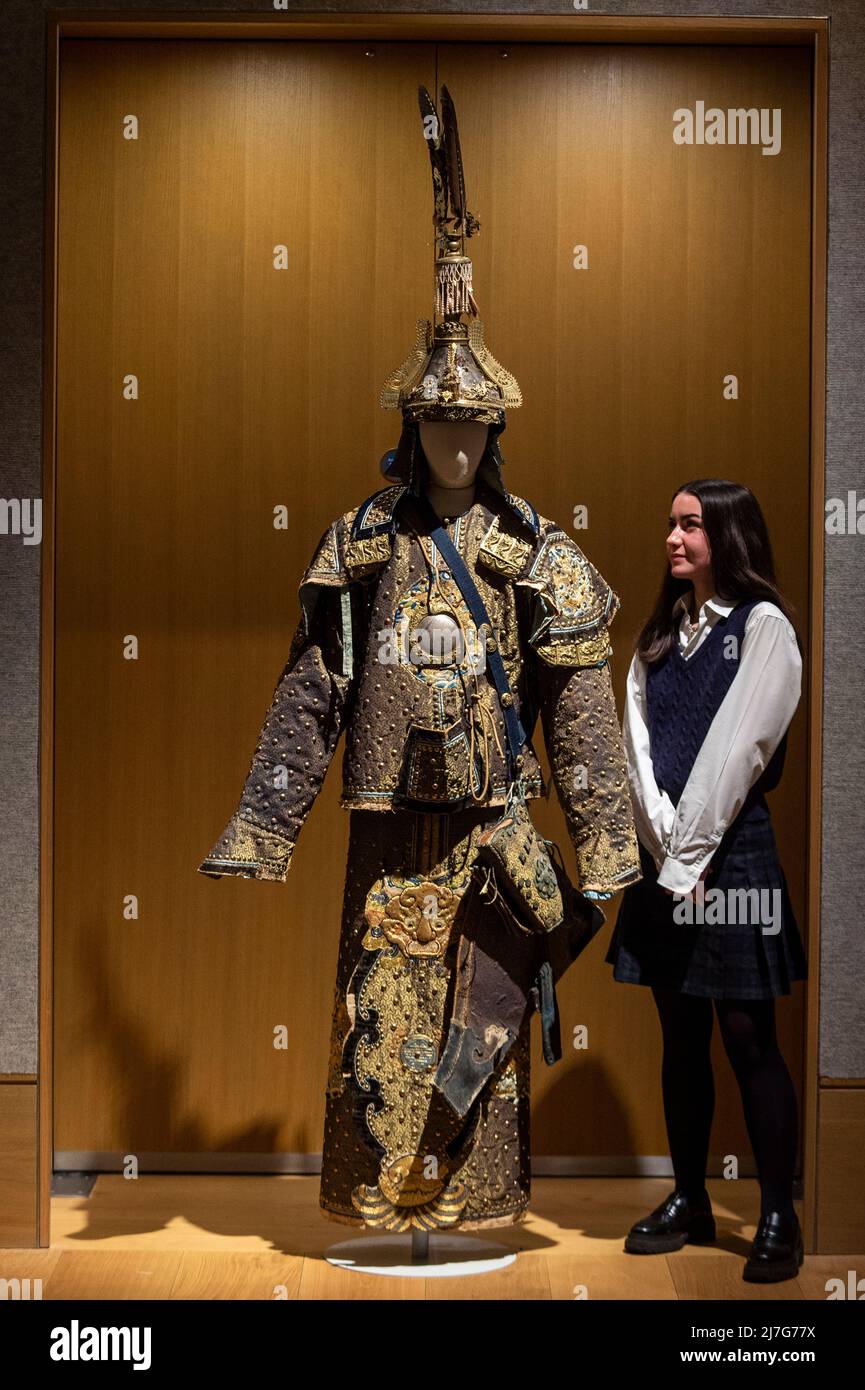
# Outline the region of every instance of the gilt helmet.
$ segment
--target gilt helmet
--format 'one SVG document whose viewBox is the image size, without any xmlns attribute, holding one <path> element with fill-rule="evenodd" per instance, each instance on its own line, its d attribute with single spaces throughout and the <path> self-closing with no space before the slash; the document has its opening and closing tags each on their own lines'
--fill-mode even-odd
<svg viewBox="0 0 865 1390">
<path fill-rule="evenodd" d="M 386 409 L 402 409 L 404 424 L 426 420 L 476 421 L 504 427 L 504 411 L 522 405 L 522 395 L 514 376 L 499 364 L 486 347 L 472 284 L 472 261 L 465 253 L 465 241 L 479 231 L 480 222 L 466 207 L 464 178 L 456 115 L 448 88 L 441 86 L 441 120 L 426 87 L 419 87 L 420 112 L 432 168 L 435 264 L 434 269 L 435 302 L 433 318 L 417 320 L 415 346 L 401 366 L 389 376 L 381 391 L 381 406 Z"/>
</svg>

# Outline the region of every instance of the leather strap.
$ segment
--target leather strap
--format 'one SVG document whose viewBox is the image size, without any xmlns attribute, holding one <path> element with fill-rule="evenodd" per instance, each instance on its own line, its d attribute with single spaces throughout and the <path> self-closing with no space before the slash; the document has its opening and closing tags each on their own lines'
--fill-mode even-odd
<svg viewBox="0 0 865 1390">
<path fill-rule="evenodd" d="M 509 754 L 509 769 L 511 780 L 515 780 L 519 773 L 521 752 L 526 743 L 526 735 L 517 711 L 505 668 L 499 651 L 496 635 L 481 596 L 461 556 L 447 535 L 428 499 L 424 497 L 411 500 L 430 529 L 430 537 L 445 560 L 478 628 L 486 626 L 489 636 L 496 645 L 492 648 L 485 642 L 485 658 L 502 707 Z"/>
</svg>

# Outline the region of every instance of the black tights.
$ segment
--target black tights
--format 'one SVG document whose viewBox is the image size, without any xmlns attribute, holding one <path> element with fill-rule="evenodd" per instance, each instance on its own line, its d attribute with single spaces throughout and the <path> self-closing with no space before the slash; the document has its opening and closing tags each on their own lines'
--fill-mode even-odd
<svg viewBox="0 0 865 1390">
<path fill-rule="evenodd" d="M 746 1124 L 758 1170 L 761 1190 L 761 1215 L 773 1210 L 793 1215 L 792 1188 L 797 1145 L 797 1104 L 794 1086 L 776 1039 L 774 998 L 755 1000 L 716 999 L 715 1003 L 725 1049 L 740 1088 Z M 715 1096 L 710 1050 L 713 1021 L 712 999 L 680 994 L 671 989 L 652 988 L 663 1033 L 662 1087 L 667 1131 L 677 1188 L 696 1198 L 703 1193 Z"/>
</svg>

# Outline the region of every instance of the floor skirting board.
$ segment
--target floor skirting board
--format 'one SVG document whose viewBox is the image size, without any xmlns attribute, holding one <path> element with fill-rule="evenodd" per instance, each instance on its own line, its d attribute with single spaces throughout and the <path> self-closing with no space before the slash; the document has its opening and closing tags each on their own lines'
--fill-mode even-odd
<svg viewBox="0 0 865 1390">
<path fill-rule="evenodd" d="M 322 1155 L 293 1153 L 275 1154 L 205 1152 L 201 1153 L 143 1152 L 134 1155 L 140 1172 L 195 1173 L 318 1174 Z M 636 1177 L 672 1176 L 672 1167 L 668 1155 L 610 1156 L 539 1156 L 532 1158 L 532 1171 L 535 1176 Z M 106 1151 L 58 1151 L 54 1153 L 53 1172 L 122 1172 L 130 1156 Z M 707 1177 L 724 1177 L 725 1156 L 713 1156 L 709 1160 Z M 742 1155 L 738 1177 L 751 1178 L 756 1177 L 756 1168 L 750 1155 Z"/>
</svg>

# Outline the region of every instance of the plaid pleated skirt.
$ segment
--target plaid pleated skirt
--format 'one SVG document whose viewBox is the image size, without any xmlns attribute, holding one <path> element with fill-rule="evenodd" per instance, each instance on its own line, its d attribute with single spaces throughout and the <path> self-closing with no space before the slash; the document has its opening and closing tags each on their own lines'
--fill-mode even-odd
<svg viewBox="0 0 865 1390">
<path fill-rule="evenodd" d="M 643 880 L 626 888 L 606 958 L 616 981 L 677 989 L 680 993 L 713 998 L 761 999 L 790 994 L 792 981 L 807 978 L 807 965 L 802 940 L 779 858 L 770 815 L 755 813 L 733 823 L 715 851 L 704 886 L 703 900 L 688 906 L 659 887 L 653 858 L 641 844 L 640 851 Z"/>
</svg>

